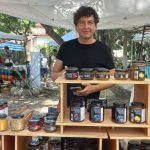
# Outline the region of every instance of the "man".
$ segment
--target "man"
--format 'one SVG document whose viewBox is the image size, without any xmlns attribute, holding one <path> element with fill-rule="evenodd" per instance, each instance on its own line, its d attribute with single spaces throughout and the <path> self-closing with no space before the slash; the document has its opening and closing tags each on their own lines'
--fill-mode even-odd
<svg viewBox="0 0 150 150">
<path fill-rule="evenodd" d="M 76 39 L 74 39 L 69 41 L 62 44 L 59 51 L 57 55 L 57 59 L 53 69 L 52 76 L 52 80 L 55 81 L 57 77 L 61 76 L 63 73 L 66 67 L 71 67 L 86 68 L 93 67 L 91 68 L 100 67 L 104 67 L 110 70 L 110 73 L 113 74 L 114 72 L 114 65 L 112 57 L 110 48 L 106 46 L 106 45 L 95 39 L 94 38 L 94 34 L 96 30 L 97 24 L 99 21 L 98 15 L 95 10 L 91 7 L 81 6 L 74 15 L 74 22 L 76 30 L 80 36 Z M 93 98 L 99 98 L 99 95 L 100 91 L 104 90 L 111 87 L 113 85 L 111 84 L 98 84 L 94 85 L 90 84 L 86 84 L 82 90 L 78 90 L 75 92 L 73 94 L 69 87 L 72 85 L 68 85 L 68 95 L 67 101 L 74 94 L 78 96 L 85 96 L 86 99 Z"/>
<path fill-rule="evenodd" d="M 8 46 L 6 46 L 4 47 L 5 57 L 4 55 L 5 62 L 5 66 L 9 67 L 13 66 L 12 55 L 12 51 L 10 51 Z"/>
</svg>

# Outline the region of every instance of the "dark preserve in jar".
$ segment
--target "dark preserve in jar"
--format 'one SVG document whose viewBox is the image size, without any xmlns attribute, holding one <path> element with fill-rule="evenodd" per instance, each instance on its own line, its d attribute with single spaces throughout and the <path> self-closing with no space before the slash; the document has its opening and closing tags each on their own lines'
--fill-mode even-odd
<svg viewBox="0 0 150 150">
<path fill-rule="evenodd" d="M 115 71 L 114 78 L 117 80 L 127 80 L 129 77 L 129 73 L 127 69 L 116 69 Z"/>
<path fill-rule="evenodd" d="M 65 73 L 65 78 L 69 80 L 74 80 L 78 78 L 78 68 L 76 67 L 68 67 Z"/>
<path fill-rule="evenodd" d="M 101 80 L 108 80 L 110 77 L 110 73 L 108 69 L 104 68 L 95 68 L 95 75 L 96 79 Z"/>
<path fill-rule="evenodd" d="M 129 110 L 129 114 L 130 118 L 129 116 L 131 122 L 136 123 L 144 123 L 146 120 L 146 109 L 144 103 L 140 102 L 132 102 Z"/>
<path fill-rule="evenodd" d="M 79 122 L 84 121 L 85 117 L 85 103 L 83 99 L 79 98 L 75 98 L 75 99 L 71 101 L 70 110 L 70 120 L 74 122 Z"/>
<path fill-rule="evenodd" d="M 83 80 L 92 80 L 94 77 L 94 69 L 92 68 L 81 68 L 80 71 L 79 75 L 80 73 L 80 78 Z"/>
<path fill-rule="evenodd" d="M 42 125 L 39 119 L 32 119 L 28 120 L 28 130 L 31 131 L 37 131 L 41 130 Z"/>
<path fill-rule="evenodd" d="M 132 140 L 128 141 L 128 149 L 126 150 L 141 150 L 140 147 L 140 142 L 135 140 Z"/>
<path fill-rule="evenodd" d="M 116 122 L 117 123 L 125 123 L 127 120 L 127 107 L 125 103 L 118 102 L 114 102 L 116 103 L 113 103 L 112 112 L 112 121 Z"/>
<path fill-rule="evenodd" d="M 99 101 L 95 101 L 91 102 L 89 110 L 89 117 L 90 121 L 95 122 L 100 122 L 104 121 L 104 108 L 103 103 L 101 103 L 100 99 Z"/>
<path fill-rule="evenodd" d="M 141 140 L 141 150 L 147 150 L 145 149 L 150 147 L 150 140 Z"/>
</svg>

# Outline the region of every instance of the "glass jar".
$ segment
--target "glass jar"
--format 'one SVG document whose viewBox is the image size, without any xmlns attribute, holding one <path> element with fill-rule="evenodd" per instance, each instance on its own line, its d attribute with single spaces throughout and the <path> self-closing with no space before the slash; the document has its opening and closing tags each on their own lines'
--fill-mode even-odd
<svg viewBox="0 0 150 150">
<path fill-rule="evenodd" d="M 13 131 L 19 131 L 24 130 L 25 126 L 24 114 L 13 114 L 11 117 L 10 124 L 12 132 Z"/>
<path fill-rule="evenodd" d="M 112 113 L 112 121 L 114 121 L 116 123 L 125 123 L 127 120 L 127 107 L 125 103 L 115 102 L 114 104 L 113 102 Z"/>
<path fill-rule="evenodd" d="M 146 109 L 144 103 L 140 102 L 132 102 L 130 107 L 129 110 L 129 114 L 130 118 L 129 116 L 131 122 L 136 123 L 144 123 L 146 120 Z"/>
<path fill-rule="evenodd" d="M 5 109 L 4 102 L 2 101 L 0 101 L 0 114 L 5 114 Z"/>
<path fill-rule="evenodd" d="M 3 131 L 7 130 L 8 128 L 8 122 L 7 115 L 5 114 L 0 114 L 0 132 Z"/>
<path fill-rule="evenodd" d="M 32 140 L 29 144 L 27 150 L 41 150 L 40 144 L 39 140 Z"/>
<path fill-rule="evenodd" d="M 85 104 L 84 100 L 80 99 L 76 99 L 72 101 L 70 107 L 70 120 L 74 122 L 79 122 L 84 121 L 85 117 Z"/>
<path fill-rule="evenodd" d="M 95 68 L 95 75 L 96 79 L 101 80 L 109 80 L 110 77 L 110 73 L 108 69 L 104 68 Z"/>
<path fill-rule="evenodd" d="M 39 139 L 41 150 L 48 150 L 48 148 L 49 138 L 44 136 L 41 136 L 37 139 Z"/>
<path fill-rule="evenodd" d="M 142 60 L 141 62 L 133 62 L 133 63 L 130 70 L 130 79 L 133 80 L 137 80 L 141 81 L 145 80 L 145 64 Z"/>
<path fill-rule="evenodd" d="M 148 147 L 150 147 L 150 140 L 141 140 L 141 150 L 144 150 Z"/>
<path fill-rule="evenodd" d="M 99 101 L 95 101 L 91 102 L 90 107 L 89 113 L 89 117 L 90 121 L 95 122 L 100 122 L 104 121 L 104 107 L 100 100 Z"/>
<path fill-rule="evenodd" d="M 65 74 L 65 78 L 69 80 L 74 80 L 78 78 L 78 68 L 76 67 L 68 67 L 66 70 Z"/>
<path fill-rule="evenodd" d="M 128 70 L 124 69 L 116 69 L 115 71 L 114 78 L 117 80 L 127 80 L 129 78 L 129 74 Z"/>
<path fill-rule="evenodd" d="M 54 139 L 53 139 L 49 141 L 49 146 L 51 150 L 61 150 L 61 144 L 60 140 Z"/>
<path fill-rule="evenodd" d="M 92 68 L 82 68 L 81 70 L 80 68 L 80 72 L 79 75 L 80 73 L 80 78 L 83 80 L 92 80 L 94 77 L 94 69 Z"/>
<path fill-rule="evenodd" d="M 45 120 L 44 122 L 43 129 L 44 131 L 49 133 L 52 132 L 56 131 L 55 120 Z"/>
<path fill-rule="evenodd" d="M 28 120 L 28 130 L 34 132 L 34 131 L 38 131 L 41 130 L 42 126 L 42 125 L 39 119 L 35 119 L 31 118 L 33 119 Z"/>
<path fill-rule="evenodd" d="M 128 141 L 128 149 L 126 150 L 142 150 L 140 149 L 141 145 L 140 147 L 140 142 L 135 140 L 132 140 Z"/>
</svg>

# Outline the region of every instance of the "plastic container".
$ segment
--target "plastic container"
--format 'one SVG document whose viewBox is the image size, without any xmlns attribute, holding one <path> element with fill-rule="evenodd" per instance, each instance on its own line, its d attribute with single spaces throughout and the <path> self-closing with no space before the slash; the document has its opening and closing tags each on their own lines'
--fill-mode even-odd
<svg viewBox="0 0 150 150">
<path fill-rule="evenodd" d="M 76 67 L 68 67 L 65 73 L 65 78 L 68 80 L 74 80 L 78 78 L 78 68 Z"/>
<path fill-rule="evenodd" d="M 101 80 L 109 80 L 110 77 L 110 73 L 108 69 L 104 68 L 95 68 L 95 75 L 96 79 Z"/>
<path fill-rule="evenodd" d="M 83 80 L 92 80 L 94 77 L 94 69 L 92 68 L 82 68 L 81 70 L 80 68 L 80 72 L 79 75 L 80 73 L 80 78 Z"/>
</svg>

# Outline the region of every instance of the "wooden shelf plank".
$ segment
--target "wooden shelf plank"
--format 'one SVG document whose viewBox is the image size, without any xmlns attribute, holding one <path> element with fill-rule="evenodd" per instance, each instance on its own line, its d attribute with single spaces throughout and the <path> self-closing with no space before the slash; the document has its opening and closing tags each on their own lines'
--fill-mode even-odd
<svg viewBox="0 0 150 150">
<path fill-rule="evenodd" d="M 63 136 L 68 137 L 75 137 L 90 138 L 102 138 L 104 139 L 108 138 L 106 130 L 106 128 L 92 127 L 79 127 L 73 126 L 75 127 L 68 126 L 66 127 L 64 127 L 64 132 Z"/>
<path fill-rule="evenodd" d="M 143 81 L 138 81 L 134 80 L 136 81 L 132 80 L 128 79 L 129 80 L 117 80 L 113 78 L 115 77 L 112 77 L 108 80 L 107 81 L 103 80 L 99 80 L 95 79 L 91 80 L 82 80 L 79 78 L 76 80 L 67 80 L 63 77 L 58 77 L 55 82 L 58 83 L 91 83 L 95 84 L 102 83 L 106 83 L 111 84 L 109 83 L 114 84 L 150 84 L 150 79 L 146 79 Z"/>
<path fill-rule="evenodd" d="M 131 128 L 112 128 L 114 129 L 109 129 L 108 131 L 108 135 L 110 138 L 111 139 L 150 139 L 150 136 L 149 138 L 143 129 Z"/>
<path fill-rule="evenodd" d="M 111 120 L 111 109 L 105 109 L 104 116 L 104 121 L 100 123 L 95 123 L 90 121 L 89 119 L 89 115 L 90 114 L 86 113 L 86 119 L 84 121 L 80 122 L 74 122 L 70 121 L 70 116 L 69 116 L 70 114 L 69 109 L 67 109 L 63 122 L 60 121 L 60 117 L 59 115 L 56 123 L 57 125 L 72 126 L 91 126 L 95 127 L 93 126 L 98 127 L 128 127 L 141 128 L 145 128 L 150 126 L 146 123 L 139 124 L 131 123 L 128 119 L 126 123 L 122 124 L 116 123 Z"/>
</svg>

